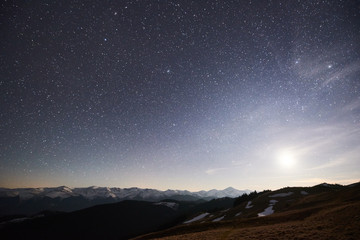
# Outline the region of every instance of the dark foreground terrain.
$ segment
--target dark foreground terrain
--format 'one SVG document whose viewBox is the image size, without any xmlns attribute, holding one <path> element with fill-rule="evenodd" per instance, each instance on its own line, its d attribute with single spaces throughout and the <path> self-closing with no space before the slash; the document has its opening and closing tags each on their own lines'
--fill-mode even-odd
<svg viewBox="0 0 360 240">
<path fill-rule="evenodd" d="M 165 200 L 160 202 L 152 202 L 128 200 L 116 203 L 100 205 L 93 207 L 68 213 L 64 212 L 51 212 L 47 211 L 33 216 L 23 216 L 19 215 L 2 217 L 0 225 L 0 239 L 128 239 L 139 235 L 164 229 L 174 226 L 185 220 L 186 216 L 194 212 L 209 211 L 215 211 L 233 206 L 234 198 L 223 198 L 209 201 L 192 201 L 188 202 L 184 201 Z"/>
</svg>

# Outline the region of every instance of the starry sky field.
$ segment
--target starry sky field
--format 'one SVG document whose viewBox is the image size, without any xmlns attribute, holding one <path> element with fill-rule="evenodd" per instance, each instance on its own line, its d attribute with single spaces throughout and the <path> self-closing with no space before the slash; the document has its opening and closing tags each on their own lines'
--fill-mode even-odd
<svg viewBox="0 0 360 240">
<path fill-rule="evenodd" d="M 66 185 L 71 187 L 104 186 L 199 190 L 222 189 L 230 186 L 240 189 L 274 189 L 287 186 L 309 186 L 323 182 L 349 184 L 360 180 L 360 1 L 301 0 L 297 1 L 194 1 L 139 0 L 105 1 L 16 1 L 2 1 L 0 13 L 0 187 L 37 187 Z"/>
</svg>

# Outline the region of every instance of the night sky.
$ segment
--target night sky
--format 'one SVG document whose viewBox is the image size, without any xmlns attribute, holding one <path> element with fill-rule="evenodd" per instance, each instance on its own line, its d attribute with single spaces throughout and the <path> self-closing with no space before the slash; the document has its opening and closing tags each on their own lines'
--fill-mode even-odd
<svg viewBox="0 0 360 240">
<path fill-rule="evenodd" d="M 199 190 L 222 189 L 231 186 L 240 189 L 271 189 L 288 186 L 308 186 L 324 182 L 345 184 L 360 181 L 360 1 L 145 1 L 100 1 L 2 1 L 0 13 L 0 187 L 35 187 L 67 185 L 71 187 L 104 186 Z"/>
</svg>

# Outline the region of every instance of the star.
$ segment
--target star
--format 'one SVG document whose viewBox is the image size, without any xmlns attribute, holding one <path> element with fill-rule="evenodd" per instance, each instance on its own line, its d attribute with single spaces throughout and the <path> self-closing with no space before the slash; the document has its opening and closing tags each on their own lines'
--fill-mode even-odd
<svg viewBox="0 0 360 240">
<path fill-rule="evenodd" d="M 352 179 L 360 179 L 360 163 L 359 159 L 360 119 L 359 43 L 358 39 L 359 17 L 351 1 L 294 1 L 291 6 L 277 3 L 269 4 L 262 0 L 256 4 L 248 2 L 205 0 L 200 4 L 192 0 L 185 0 L 180 4 L 169 1 L 107 1 L 95 0 L 90 4 L 72 4 L 67 9 L 58 1 L 51 1 L 46 5 L 7 1 L 2 4 L 2 16 L 10 23 L 2 26 L 3 37 L 0 45 L 3 62 L 0 73 L 1 96 L 0 101 L 0 183 L 4 186 L 43 186 L 47 185 L 141 187 L 164 189 L 173 188 L 193 190 L 233 187 L 244 188 L 279 188 L 287 184 L 308 183 L 315 179 L 348 182 Z M 279 167 L 276 151 L 287 150 L 286 161 L 296 156 L 296 167 Z"/>
</svg>

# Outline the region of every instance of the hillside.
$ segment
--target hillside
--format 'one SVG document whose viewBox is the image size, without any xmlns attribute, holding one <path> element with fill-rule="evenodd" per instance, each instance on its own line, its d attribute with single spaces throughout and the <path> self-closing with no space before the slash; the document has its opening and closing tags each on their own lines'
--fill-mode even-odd
<svg viewBox="0 0 360 240">
<path fill-rule="evenodd" d="M 196 214 L 179 225 L 161 232 L 145 235 L 135 239 L 152 239 L 156 238 L 165 239 L 355 239 L 359 239 L 360 235 L 360 183 L 345 187 L 337 185 L 322 184 L 309 188 L 284 188 L 276 191 L 264 192 L 251 201 L 244 202 L 230 209 L 216 212 L 211 214 L 204 212 Z"/>
</svg>

